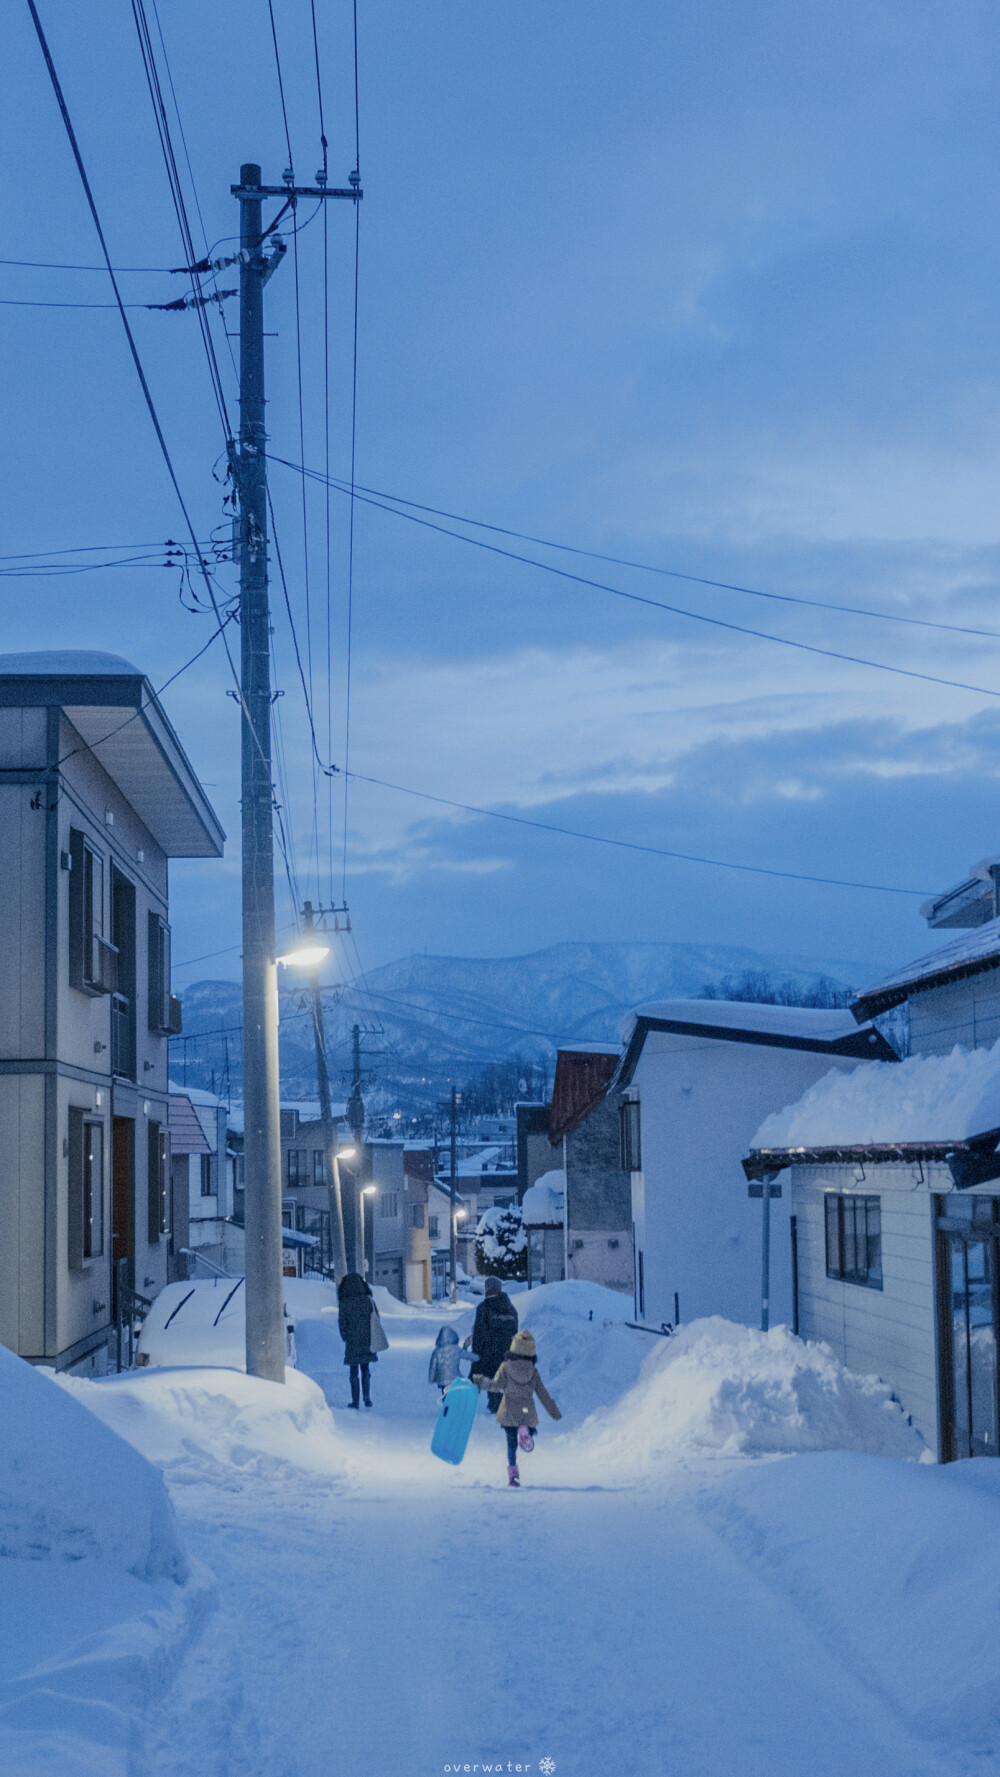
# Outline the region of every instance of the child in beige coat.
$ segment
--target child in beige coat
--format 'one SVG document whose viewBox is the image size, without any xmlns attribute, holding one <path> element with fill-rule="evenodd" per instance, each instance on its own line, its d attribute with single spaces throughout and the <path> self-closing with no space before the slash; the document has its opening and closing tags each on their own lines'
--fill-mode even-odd
<svg viewBox="0 0 1000 1777">
<path fill-rule="evenodd" d="M 520 1481 L 517 1459 L 518 1445 L 529 1452 L 533 1447 L 533 1432 L 538 1428 L 538 1416 L 534 1399 L 536 1395 L 551 1417 L 556 1420 L 562 1418 L 559 1409 L 546 1390 L 535 1366 L 536 1346 L 531 1332 L 523 1328 L 513 1337 L 509 1352 L 492 1378 L 476 1374 L 470 1379 L 481 1389 L 486 1388 L 492 1393 L 503 1392 L 496 1419 L 506 1432 L 508 1456 L 508 1480 L 511 1487 L 519 1487 Z"/>
</svg>

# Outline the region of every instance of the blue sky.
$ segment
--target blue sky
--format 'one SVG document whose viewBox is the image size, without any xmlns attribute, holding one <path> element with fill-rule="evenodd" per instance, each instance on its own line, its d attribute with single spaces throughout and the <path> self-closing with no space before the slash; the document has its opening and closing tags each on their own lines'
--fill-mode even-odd
<svg viewBox="0 0 1000 1777">
<path fill-rule="evenodd" d="M 359 0 L 362 182 L 357 471 L 361 483 L 547 538 L 770 591 L 999 631 L 997 497 L 1000 467 L 998 129 L 993 87 L 1000 23 L 986 4 L 760 4 L 487 0 Z M 984 687 L 962 692 L 742 636 L 549 576 L 363 506 L 356 510 L 350 750 L 356 771 L 460 801 L 706 857 L 934 892 L 998 846 L 995 813 L 1000 666 L 996 642 L 787 605 L 553 555 L 546 558 L 650 597 L 802 642 Z M 347 893 L 366 964 L 422 949 L 480 956 L 530 950 L 565 938 L 709 940 L 889 965 L 927 945 L 916 898 L 811 886 L 635 855 L 470 817 L 358 782 L 350 794 Z M 176 538 L 181 524 L 116 318 L 112 311 L 4 307 L 4 553 Z M 170 267 L 181 255 L 129 10 L 39 4 L 117 263 Z M 205 227 L 213 244 L 238 226 L 229 187 L 247 158 L 278 180 L 286 158 L 266 0 L 158 0 Z M 175 573 L 158 567 L 4 582 L 4 649 L 86 645 L 124 652 L 160 683 L 207 638 L 210 620 L 181 608 Z M 6 257 L 96 263 L 96 244 L 26 9 L 13 11 L 4 56 Z M 175 955 L 182 963 L 238 942 L 238 729 L 218 643 L 164 698 L 231 836 L 226 862 L 174 867 Z M 182 484 L 203 536 L 223 517 L 212 468 L 223 443 L 193 317 L 135 313 L 136 333 Z M 306 729 L 285 616 L 277 608 L 275 644 L 295 872 L 301 894 L 340 892 L 342 798 L 314 813 Z M 326 736 L 326 508 L 321 489 L 308 491 L 310 605 L 307 624 L 300 478 L 276 464 L 271 480 L 300 642 L 311 634 L 317 719 Z M 353 222 L 346 204 L 328 216 L 332 471 L 348 473 Z M 274 0 L 296 172 L 310 182 L 320 156 L 307 0 Z M 267 289 L 271 451 L 299 460 L 292 255 Z M 322 221 L 299 235 L 305 461 L 323 466 Z M 342 183 L 355 155 L 349 9 L 326 0 L 317 8 L 331 176 Z M 346 500 L 331 496 L 332 755 L 345 761 Z M 103 276 L 0 266 L 0 295 L 40 301 L 108 301 Z M 132 301 L 169 300 L 183 280 L 138 272 L 121 280 Z M 236 951 L 178 974 L 238 973 Z"/>
</svg>

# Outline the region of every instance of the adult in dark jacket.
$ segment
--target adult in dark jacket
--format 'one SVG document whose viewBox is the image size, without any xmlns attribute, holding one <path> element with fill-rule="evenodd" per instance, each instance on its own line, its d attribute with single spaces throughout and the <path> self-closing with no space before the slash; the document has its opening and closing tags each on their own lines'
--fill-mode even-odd
<svg viewBox="0 0 1000 1777">
<path fill-rule="evenodd" d="M 344 1363 L 349 1366 L 352 1399 L 350 1405 L 354 1410 L 360 1406 L 359 1394 L 366 1408 L 371 1408 L 370 1387 L 370 1364 L 377 1362 L 377 1355 L 371 1349 L 371 1325 L 373 1300 L 370 1289 L 360 1274 L 352 1272 L 345 1275 L 338 1286 L 339 1316 L 339 1331 L 345 1345 Z"/>
<path fill-rule="evenodd" d="M 477 1308 L 472 1336 L 465 1342 L 472 1347 L 474 1355 L 473 1372 L 479 1372 L 488 1377 L 494 1377 L 510 1348 L 512 1338 L 517 1333 L 519 1324 L 517 1313 L 496 1276 L 487 1276 L 484 1299 Z M 496 1414 L 501 1400 L 501 1392 L 489 1392 L 488 1397 L 489 1412 Z"/>
</svg>

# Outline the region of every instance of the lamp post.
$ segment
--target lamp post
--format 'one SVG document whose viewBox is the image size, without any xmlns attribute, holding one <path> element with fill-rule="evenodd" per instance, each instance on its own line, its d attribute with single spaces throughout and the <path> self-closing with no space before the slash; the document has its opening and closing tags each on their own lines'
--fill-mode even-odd
<svg viewBox="0 0 1000 1777">
<path fill-rule="evenodd" d="M 373 1199 L 377 1192 L 378 1187 L 373 1183 L 363 1187 L 361 1194 L 360 1240 L 361 1248 L 361 1276 L 366 1277 L 367 1265 L 365 1250 L 365 1198 Z M 371 1250 L 372 1248 L 372 1268 L 374 1256 L 374 1228 L 372 1224 Z"/>
<path fill-rule="evenodd" d="M 253 1076 L 253 1089 L 246 1091 L 247 1104 L 257 1106 L 253 1130 L 254 1166 L 247 1166 L 245 1199 L 246 1279 L 246 1360 L 248 1373 L 281 1383 L 284 1379 L 284 1295 L 282 1253 L 280 1134 L 278 1107 L 278 966 L 311 966 L 328 954 L 328 947 L 311 945 L 266 960 L 260 981 L 263 992 L 260 1036 L 262 1040 L 254 1052 L 258 1066 Z"/>
</svg>

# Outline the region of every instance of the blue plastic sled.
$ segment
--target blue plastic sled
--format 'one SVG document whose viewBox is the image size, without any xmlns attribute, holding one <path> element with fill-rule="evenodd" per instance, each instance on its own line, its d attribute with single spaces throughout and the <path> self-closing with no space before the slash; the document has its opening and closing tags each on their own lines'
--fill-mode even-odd
<svg viewBox="0 0 1000 1777">
<path fill-rule="evenodd" d="M 450 1384 L 442 1400 L 431 1443 L 431 1452 L 447 1463 L 458 1465 L 463 1460 L 479 1401 L 479 1391 L 475 1385 L 460 1376 Z"/>
</svg>

